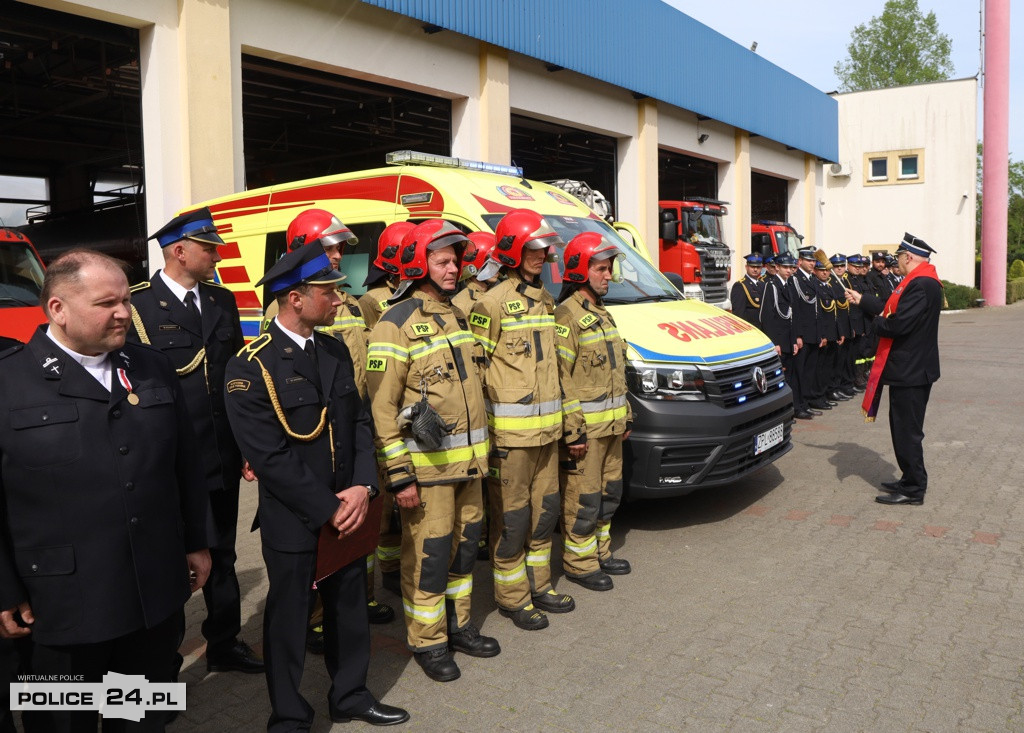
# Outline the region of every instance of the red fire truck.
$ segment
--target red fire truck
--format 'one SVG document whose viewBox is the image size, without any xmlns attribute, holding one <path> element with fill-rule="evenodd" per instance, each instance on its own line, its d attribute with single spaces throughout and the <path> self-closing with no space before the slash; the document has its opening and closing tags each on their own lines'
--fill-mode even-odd
<svg viewBox="0 0 1024 733">
<path fill-rule="evenodd" d="M 683 285 L 682 292 L 687 297 L 698 298 L 712 304 L 724 307 L 728 305 L 728 289 L 731 278 L 731 252 L 722 235 L 722 217 L 727 213 L 725 201 L 700 197 L 694 197 L 684 200 L 659 200 L 659 268 L 663 273 L 680 275 Z"/>
<path fill-rule="evenodd" d="M 44 268 L 41 260 L 33 245 L 26 236 L 17 230 L 0 227 L 0 335 L 27 342 L 38 325 L 46 321 L 39 301 L 44 275 Z"/>
</svg>

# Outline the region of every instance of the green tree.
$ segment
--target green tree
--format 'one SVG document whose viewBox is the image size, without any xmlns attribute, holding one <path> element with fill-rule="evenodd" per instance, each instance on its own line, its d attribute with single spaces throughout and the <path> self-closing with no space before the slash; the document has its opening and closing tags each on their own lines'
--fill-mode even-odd
<svg viewBox="0 0 1024 733">
<path fill-rule="evenodd" d="M 851 41 L 847 48 L 848 57 L 835 65 L 834 71 L 840 82 L 840 91 L 847 92 L 890 87 L 948 79 L 955 70 L 951 60 L 951 38 L 939 31 L 937 19 L 933 11 L 923 15 L 916 0 L 887 0 L 880 16 L 873 17 L 868 23 L 856 25 L 851 34 Z"/>
<path fill-rule="evenodd" d="M 1011 158 L 1008 164 L 1008 210 L 1007 233 L 1007 263 L 1017 260 L 1024 260 L 1024 161 L 1016 161 Z M 976 227 L 976 253 L 980 258 L 981 244 L 981 214 L 983 207 L 982 172 L 983 146 L 979 141 L 977 148 L 977 171 L 976 188 L 977 192 Z"/>
</svg>

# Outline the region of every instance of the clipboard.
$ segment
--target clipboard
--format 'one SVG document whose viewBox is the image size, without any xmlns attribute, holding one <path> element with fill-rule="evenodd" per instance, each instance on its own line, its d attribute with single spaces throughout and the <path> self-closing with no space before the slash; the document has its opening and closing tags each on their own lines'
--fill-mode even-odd
<svg viewBox="0 0 1024 733">
<path fill-rule="evenodd" d="M 363 522 L 354 533 L 339 540 L 337 530 L 330 525 L 325 525 L 321 528 L 318 541 L 315 581 L 314 585 L 347 565 L 376 551 L 379 540 L 381 520 L 384 500 L 379 496 L 369 502 L 367 514 Z"/>
</svg>

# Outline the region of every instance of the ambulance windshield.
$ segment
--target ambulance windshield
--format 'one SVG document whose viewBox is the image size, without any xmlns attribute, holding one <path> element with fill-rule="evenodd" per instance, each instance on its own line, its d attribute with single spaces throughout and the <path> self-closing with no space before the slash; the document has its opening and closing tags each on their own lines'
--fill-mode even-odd
<svg viewBox="0 0 1024 733">
<path fill-rule="evenodd" d="M 624 256 L 617 259 L 615 268 L 617 277 L 610 285 L 609 290 L 603 301 L 608 304 L 622 304 L 657 301 L 682 300 L 683 296 L 676 289 L 660 272 L 635 251 L 633 247 L 624 241 L 614 229 L 602 220 L 579 217 L 544 215 L 544 220 L 555 229 L 561 239 L 567 243 L 578 234 L 591 231 L 600 233 L 620 248 Z M 556 297 L 561 289 L 562 262 L 546 263 L 542 278 L 548 290 Z M 484 215 L 485 222 L 493 229 L 502 218 L 502 214 Z M 561 261 L 561 248 L 556 248 Z"/>
</svg>

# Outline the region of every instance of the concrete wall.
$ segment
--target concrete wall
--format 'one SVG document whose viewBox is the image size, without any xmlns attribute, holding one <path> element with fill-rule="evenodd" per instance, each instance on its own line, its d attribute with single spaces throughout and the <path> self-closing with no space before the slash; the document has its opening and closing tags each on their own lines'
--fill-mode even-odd
<svg viewBox="0 0 1024 733">
<path fill-rule="evenodd" d="M 849 168 L 849 176 L 831 176 L 826 165 L 823 191 L 826 252 L 862 253 L 879 246 L 896 247 L 906 230 L 924 239 L 939 253 L 931 258 L 943 279 L 973 285 L 976 199 L 977 81 L 972 78 L 959 80 L 837 95 L 839 106 L 839 135 L 840 163 Z M 897 168 L 900 155 L 918 154 L 918 177 L 901 179 Z M 882 157 L 889 159 L 889 178 L 884 181 L 870 181 L 869 160 Z"/>
</svg>

